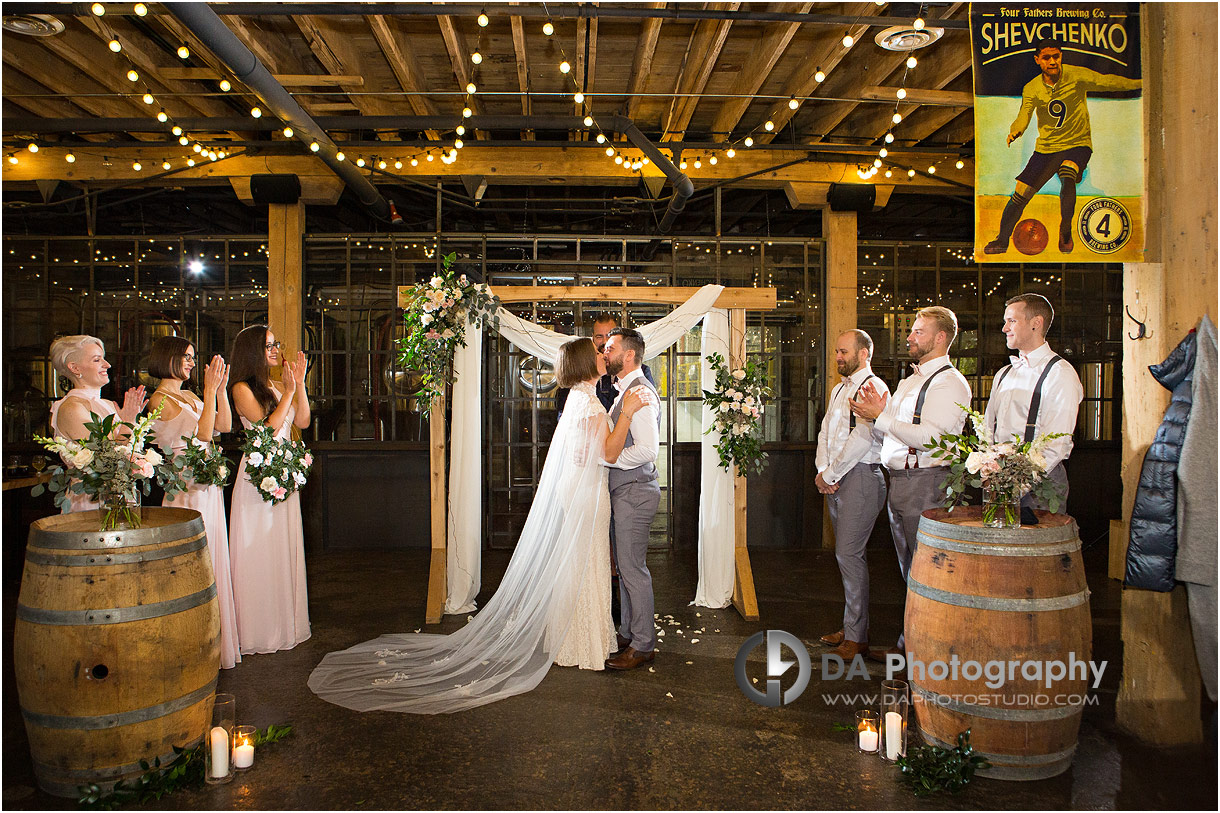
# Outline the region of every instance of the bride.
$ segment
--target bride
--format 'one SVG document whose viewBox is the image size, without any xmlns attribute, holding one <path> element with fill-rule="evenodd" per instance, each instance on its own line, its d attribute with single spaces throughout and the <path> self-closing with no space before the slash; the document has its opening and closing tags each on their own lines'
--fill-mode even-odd
<svg viewBox="0 0 1220 813">
<path fill-rule="evenodd" d="M 496 593 L 470 623 L 453 634 L 391 634 L 327 655 L 311 675 L 307 685 L 322 699 L 358 711 L 384 710 L 417 713 L 446 713 L 467 709 L 531 690 L 543 679 L 552 662 L 600 670 L 616 644 L 610 609 L 609 532 L 610 506 L 605 463 L 614 463 L 623 449 L 631 416 L 651 398 L 642 386 L 624 394 L 622 417 L 613 429 L 593 387 L 605 371 L 605 361 L 588 338 L 570 340 L 560 348 L 557 366 L 559 385 L 572 388 L 547 454 L 534 500 L 514 553 Z"/>
</svg>

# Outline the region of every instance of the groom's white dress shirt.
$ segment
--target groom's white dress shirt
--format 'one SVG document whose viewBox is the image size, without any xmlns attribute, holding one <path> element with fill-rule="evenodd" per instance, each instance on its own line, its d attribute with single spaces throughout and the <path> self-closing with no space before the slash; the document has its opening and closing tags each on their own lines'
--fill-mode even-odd
<svg viewBox="0 0 1220 813">
<path fill-rule="evenodd" d="M 1056 355 L 1045 341 L 1038 349 L 1011 358 L 1011 370 L 991 391 L 985 414 L 988 427 L 995 427 L 994 440 L 998 442 L 1011 441 L 1014 435 L 1023 440 L 1033 394 L 1047 364 Z M 1048 444 L 1043 453 L 1047 462 L 1047 472 L 1069 457 L 1073 448 L 1073 435 L 1084 392 L 1078 375 L 1072 365 L 1065 360 L 1055 364 L 1043 383 L 1041 401 L 1036 423 L 1036 435 L 1063 432 L 1067 437 L 1057 438 Z"/>
<path fill-rule="evenodd" d="M 658 407 L 650 401 L 637 412 L 635 416 L 644 418 L 637 423 L 633 421 L 630 428 L 633 440 L 633 445 L 624 449 L 616 462 L 608 465 L 618 469 L 629 470 L 657 460 L 659 450 Z M 614 383 L 619 393 L 614 404 L 622 400 L 623 394 L 633 387 L 636 379 L 645 379 L 641 368 L 637 368 L 631 372 L 625 374 Z"/>
<path fill-rule="evenodd" d="M 879 393 L 889 394 L 888 385 L 872 373 L 871 366 L 866 364 L 834 388 L 829 399 L 830 405 L 821 423 L 814 465 L 827 484 L 834 485 L 860 462 L 872 464 L 880 463 L 881 439 L 874 437 L 872 423 L 859 417 L 853 430 L 849 402 L 855 399 L 862 384 L 869 379 Z"/>
</svg>

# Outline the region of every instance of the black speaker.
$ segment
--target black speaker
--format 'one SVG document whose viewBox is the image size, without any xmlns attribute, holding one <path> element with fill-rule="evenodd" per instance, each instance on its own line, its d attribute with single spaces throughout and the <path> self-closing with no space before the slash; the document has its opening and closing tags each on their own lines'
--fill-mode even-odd
<svg viewBox="0 0 1220 813">
<path fill-rule="evenodd" d="M 832 183 L 827 194 L 827 201 L 832 211 L 854 211 L 860 213 L 872 212 L 876 198 L 876 187 L 871 184 L 848 184 Z"/>
<path fill-rule="evenodd" d="M 299 178 L 294 174 L 255 174 L 250 177 L 250 190 L 254 202 L 260 204 L 289 204 L 296 203 L 301 195 L 301 186 Z"/>
</svg>

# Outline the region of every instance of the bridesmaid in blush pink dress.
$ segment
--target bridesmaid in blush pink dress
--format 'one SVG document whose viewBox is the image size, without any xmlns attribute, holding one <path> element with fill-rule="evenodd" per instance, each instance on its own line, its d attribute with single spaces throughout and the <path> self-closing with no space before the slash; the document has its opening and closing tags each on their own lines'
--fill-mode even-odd
<svg viewBox="0 0 1220 813">
<path fill-rule="evenodd" d="M 134 422 L 145 404 L 144 386 L 128 389 L 121 408 L 111 400 L 101 398 L 100 389 L 110 383 L 109 372 L 111 365 L 105 359 L 104 345 L 101 340 L 89 335 L 72 335 L 55 339 L 50 348 L 52 365 L 57 373 L 72 380 L 73 388 L 61 399 L 51 404 L 51 431 L 54 436 L 83 441 L 90 434 L 85 425 L 93 420 L 90 412 L 101 418 L 115 414 L 121 421 Z M 85 495 L 69 492 L 70 504 L 64 513 L 92 510 L 102 507 Z M 128 430 L 121 427 L 116 431 L 116 437 L 128 434 Z"/>
<path fill-rule="evenodd" d="M 235 480 L 230 517 L 230 557 L 241 654 L 268 653 L 291 648 L 310 637 L 302 525 L 299 492 L 274 505 L 263 500 L 246 474 L 246 460 L 244 455 Z M 311 420 L 304 382 L 306 367 L 304 352 L 299 353 L 296 364 L 283 360 L 282 392 L 270 382 L 269 370 L 280 363 L 280 344 L 265 325 L 244 328 L 236 337 L 232 358 L 231 392 L 236 410 L 245 429 L 264 419 L 279 439 L 289 438 L 292 426 L 307 428 Z"/>
<path fill-rule="evenodd" d="M 148 367 L 150 375 L 162 379 L 150 399 L 150 408 L 162 407 L 162 413 L 153 426 L 153 436 L 167 457 L 179 457 L 186 445 L 185 436 L 210 444 L 216 436 L 231 430 L 232 420 L 229 402 L 225 392 L 230 369 L 221 356 L 215 356 L 204 371 L 203 399 L 181 386 L 189 379 L 196 365 L 196 349 L 188 340 L 174 335 L 158 338 L 152 347 Z M 221 668 L 232 668 L 241 659 L 239 647 L 229 560 L 228 525 L 225 513 L 223 490 L 220 485 L 200 485 L 184 474 L 188 490 L 163 500 L 162 505 L 197 510 L 202 516 L 215 577 L 221 626 L 220 645 Z"/>
</svg>

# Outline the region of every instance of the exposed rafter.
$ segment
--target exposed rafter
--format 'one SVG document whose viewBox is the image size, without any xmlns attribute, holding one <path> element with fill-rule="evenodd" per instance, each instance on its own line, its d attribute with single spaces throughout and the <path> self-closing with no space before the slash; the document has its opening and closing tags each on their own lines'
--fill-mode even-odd
<svg viewBox="0 0 1220 813">
<path fill-rule="evenodd" d="M 416 95 L 425 88 L 421 70 L 407 47 L 405 38 L 396 35 L 392 28 L 394 24 L 390 19 L 382 15 L 369 15 L 368 24 L 383 54 L 393 71 L 402 89 L 411 94 L 406 98 L 416 115 L 436 115 L 438 112 L 434 104 L 426 96 Z M 440 140 L 440 132 L 430 129 L 427 133 L 430 139 Z"/>
<path fill-rule="evenodd" d="M 687 48 L 687 56 L 675 87 L 676 94 L 697 94 L 702 93 L 718 59 L 732 25 L 732 20 L 704 20 L 696 25 Z M 698 104 L 698 96 L 678 95 L 675 99 L 664 127 L 663 141 L 681 140 Z M 741 6 L 740 2 L 713 4 L 719 10 L 735 11 Z"/>
</svg>

